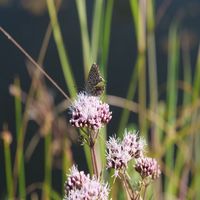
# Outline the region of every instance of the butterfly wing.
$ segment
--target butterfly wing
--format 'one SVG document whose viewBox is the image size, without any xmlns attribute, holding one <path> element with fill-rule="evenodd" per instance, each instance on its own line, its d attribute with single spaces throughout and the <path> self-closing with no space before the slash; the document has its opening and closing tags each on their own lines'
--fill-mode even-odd
<svg viewBox="0 0 200 200">
<path fill-rule="evenodd" d="M 94 63 L 91 67 L 90 71 L 89 72 L 86 88 L 86 91 L 90 94 L 94 96 L 99 96 L 104 92 L 105 88 L 105 81 L 101 75 L 100 72 L 99 67 L 98 65 Z"/>
</svg>

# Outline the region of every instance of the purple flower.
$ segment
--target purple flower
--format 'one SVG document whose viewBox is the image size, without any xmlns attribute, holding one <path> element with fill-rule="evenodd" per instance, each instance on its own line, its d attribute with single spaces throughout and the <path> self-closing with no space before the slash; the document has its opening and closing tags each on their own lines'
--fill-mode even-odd
<svg viewBox="0 0 200 200">
<path fill-rule="evenodd" d="M 92 96 L 86 93 L 80 93 L 77 97 L 77 98 L 73 103 L 71 107 L 72 117 L 69 122 L 74 126 L 79 128 L 80 127 L 88 127 L 94 130 L 96 130 L 100 128 L 105 124 L 106 124 L 111 120 L 112 116 L 112 112 L 109 111 L 109 105 L 105 103 L 102 102 L 99 97 L 95 96 Z"/>
<path fill-rule="evenodd" d="M 138 158 L 136 162 L 135 169 L 141 176 L 143 178 L 149 177 L 153 179 L 153 180 L 158 178 L 160 175 L 161 174 L 160 167 L 155 159 L 147 157 L 140 157 L 142 158 Z"/>
<path fill-rule="evenodd" d="M 68 177 L 66 182 L 65 183 L 65 195 L 64 200 L 98 200 L 96 199 L 103 200 L 108 200 L 109 193 L 109 189 L 107 184 L 102 183 L 97 179 L 93 176 L 91 179 L 88 173 L 88 175 L 85 175 L 83 171 L 79 172 L 77 168 L 74 165 L 70 171 L 71 174 Z"/>
</svg>

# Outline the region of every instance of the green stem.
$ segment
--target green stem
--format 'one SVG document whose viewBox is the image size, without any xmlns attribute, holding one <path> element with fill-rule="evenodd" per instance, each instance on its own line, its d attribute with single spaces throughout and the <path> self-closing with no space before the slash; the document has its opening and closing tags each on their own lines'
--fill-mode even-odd
<svg viewBox="0 0 200 200">
<path fill-rule="evenodd" d="M 20 99 L 17 97 L 15 97 L 15 112 L 16 124 L 17 142 L 19 145 L 18 151 L 16 153 L 17 159 L 17 163 L 18 167 L 17 168 L 18 170 L 17 175 L 18 173 L 19 183 L 19 195 L 20 199 L 25 199 L 26 194 L 25 189 L 26 186 L 25 181 L 25 173 L 24 162 L 23 149 L 23 145 L 24 137 L 22 125 L 22 107 Z M 15 81 L 15 85 L 19 88 L 20 88 L 20 84 L 19 79 L 16 79 Z"/>
<path fill-rule="evenodd" d="M 52 138 L 51 133 L 47 133 L 47 134 L 44 139 L 45 151 L 44 158 L 45 156 L 45 166 L 44 171 L 45 175 L 44 182 L 44 193 L 43 195 L 44 199 L 49 199 L 49 198 L 51 191 L 52 174 L 52 159 L 51 146 L 51 142 Z"/>
<path fill-rule="evenodd" d="M 138 24 L 138 20 L 139 14 L 138 15 L 139 11 L 138 6 L 138 1 L 136 1 L 130 0 L 130 6 L 133 19 L 134 25 L 134 27 L 136 31 L 135 30 L 136 37 L 136 41 L 138 41 L 139 34 L 138 33 L 138 26 L 139 28 Z"/>
<path fill-rule="evenodd" d="M 126 190 L 126 192 L 129 197 L 128 200 L 130 198 L 132 200 L 136 199 L 134 197 L 134 192 L 130 183 L 128 180 L 128 179 L 125 174 L 122 174 L 122 179 L 124 186 Z"/>
<path fill-rule="evenodd" d="M 13 184 L 12 171 L 11 156 L 10 150 L 10 146 L 4 139 L 4 148 L 5 164 L 6 178 L 6 182 L 8 195 L 8 199 L 13 199 L 14 197 Z"/>
</svg>

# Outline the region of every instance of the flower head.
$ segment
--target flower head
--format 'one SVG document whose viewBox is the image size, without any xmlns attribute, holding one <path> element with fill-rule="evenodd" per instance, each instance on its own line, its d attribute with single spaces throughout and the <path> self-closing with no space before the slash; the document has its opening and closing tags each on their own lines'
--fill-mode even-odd
<svg viewBox="0 0 200 200">
<path fill-rule="evenodd" d="M 102 183 L 101 184 L 99 180 L 94 177 L 90 178 L 90 176 L 89 175 L 85 175 L 83 171 L 79 172 L 77 168 L 74 165 L 70 171 L 71 173 L 68 177 L 66 182 L 65 183 L 65 195 L 64 200 L 108 200 L 109 193 L 109 189 L 107 184 Z"/>
<path fill-rule="evenodd" d="M 130 155 L 123 147 L 121 143 L 122 142 L 118 140 L 114 137 L 110 137 L 109 141 L 106 143 L 107 149 L 107 168 L 113 168 L 117 171 L 115 171 L 115 176 L 118 176 L 118 171 L 122 169 L 126 169 L 127 167 L 128 161 L 132 160 Z"/>
<path fill-rule="evenodd" d="M 71 107 L 72 115 L 72 119 L 71 117 L 70 122 L 73 126 L 78 127 L 88 127 L 94 130 L 101 128 L 104 124 L 106 124 L 111 120 L 112 116 L 112 112 L 109 111 L 109 105 L 105 103 L 102 102 L 99 97 L 95 96 L 88 95 L 87 93 L 80 93 L 77 97 L 77 98 L 74 102 Z"/>
<path fill-rule="evenodd" d="M 128 166 L 128 162 L 133 159 L 135 159 L 143 155 L 143 151 L 145 143 L 144 140 L 140 139 L 136 133 L 134 132 L 125 130 L 124 137 L 122 141 L 119 140 L 114 137 L 110 137 L 110 138 L 106 145 L 107 145 L 107 168 L 114 168 L 115 170 L 115 176 L 118 176 L 118 172 L 123 169 L 127 170 L 126 169 Z"/>
<path fill-rule="evenodd" d="M 134 131 L 127 131 L 127 128 L 124 133 L 124 137 L 122 143 L 122 147 L 129 153 L 131 157 L 135 158 L 139 158 L 139 157 L 143 156 L 144 147 L 146 144 L 144 140 L 138 137 L 137 133 Z"/>
<path fill-rule="evenodd" d="M 147 157 L 140 157 L 142 158 L 138 158 L 136 162 L 135 169 L 141 176 L 143 178 L 149 177 L 153 179 L 153 180 L 158 178 L 160 175 L 161 174 L 160 167 L 155 159 Z"/>
<path fill-rule="evenodd" d="M 73 190 L 80 189 L 82 187 L 84 183 L 88 181 L 89 177 L 85 175 L 83 171 L 80 171 L 79 173 L 78 169 L 74 166 L 72 166 L 71 170 L 70 168 L 70 173 L 68 177 L 66 182 L 65 183 L 65 192 L 68 193 L 68 191 Z"/>
</svg>

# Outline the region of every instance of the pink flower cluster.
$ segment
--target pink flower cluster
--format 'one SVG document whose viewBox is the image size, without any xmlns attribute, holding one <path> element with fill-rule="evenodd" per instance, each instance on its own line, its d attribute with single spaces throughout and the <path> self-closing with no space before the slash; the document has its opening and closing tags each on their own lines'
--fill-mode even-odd
<svg viewBox="0 0 200 200">
<path fill-rule="evenodd" d="M 122 142 L 122 146 L 124 150 L 128 152 L 131 156 L 131 158 L 138 158 L 142 156 L 143 156 L 144 147 L 146 144 L 144 140 L 139 138 L 136 132 L 132 132 L 130 131 L 128 132 L 126 128 L 125 130 L 124 137 Z"/>
<path fill-rule="evenodd" d="M 143 152 L 145 144 L 144 140 L 140 139 L 139 138 L 135 132 L 133 132 L 125 130 L 124 139 L 121 141 L 117 139 L 114 137 L 110 137 L 110 138 L 106 145 L 107 147 L 107 168 L 114 168 L 115 170 L 115 177 L 117 177 L 120 170 L 126 170 L 128 163 L 128 162 L 134 158 L 138 158 L 139 156 L 143 155 Z"/>
<path fill-rule="evenodd" d="M 108 200 L 109 193 L 109 189 L 107 184 L 102 183 L 94 177 L 90 178 L 89 174 L 87 175 L 82 171 L 79 172 L 77 168 L 74 166 L 73 166 L 70 171 L 70 173 L 65 184 L 65 195 L 64 200 Z"/>
<path fill-rule="evenodd" d="M 153 180 L 158 178 L 160 175 L 161 174 L 160 167 L 155 159 L 147 157 L 140 157 L 142 158 L 138 158 L 136 162 L 135 169 L 141 176 L 143 178 L 149 177 L 153 179 Z"/>
<path fill-rule="evenodd" d="M 102 102 L 99 97 L 95 96 L 92 96 L 86 93 L 80 93 L 77 97 L 75 101 L 73 103 L 70 109 L 72 113 L 72 118 L 70 119 L 70 123 L 74 126 L 79 128 L 82 127 L 88 127 L 94 130 L 96 130 L 100 128 L 105 124 L 106 124 L 111 120 L 112 116 L 112 112 L 110 112 L 108 104 Z"/>
</svg>

